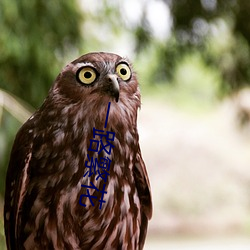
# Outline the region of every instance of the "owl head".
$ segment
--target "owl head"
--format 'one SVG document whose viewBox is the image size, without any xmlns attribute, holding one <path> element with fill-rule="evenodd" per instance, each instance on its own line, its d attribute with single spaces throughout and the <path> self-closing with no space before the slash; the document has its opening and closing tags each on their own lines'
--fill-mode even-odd
<svg viewBox="0 0 250 250">
<path fill-rule="evenodd" d="M 48 126 L 48 123 L 55 124 L 72 129 L 80 133 L 83 129 L 88 131 L 95 126 L 101 127 L 105 122 L 108 104 L 111 102 L 108 124 L 112 130 L 121 135 L 125 134 L 128 127 L 136 127 L 137 117 L 137 112 L 141 105 L 139 88 L 137 79 L 130 62 L 126 59 L 118 55 L 110 53 L 99 52 L 86 54 L 68 64 L 61 72 L 56 79 L 44 103 L 38 112 L 40 119 L 44 121 L 44 127 Z"/>
<path fill-rule="evenodd" d="M 130 62 L 126 59 L 118 55 L 111 53 L 97 52 L 99 53 L 91 53 L 83 55 L 66 66 L 58 76 L 52 89 L 52 94 L 60 95 L 60 97 L 71 102 L 87 102 L 86 105 L 97 105 L 99 101 L 102 105 L 109 102 L 124 103 L 136 101 L 136 102 L 140 102 L 140 96 L 137 79 Z"/>
</svg>

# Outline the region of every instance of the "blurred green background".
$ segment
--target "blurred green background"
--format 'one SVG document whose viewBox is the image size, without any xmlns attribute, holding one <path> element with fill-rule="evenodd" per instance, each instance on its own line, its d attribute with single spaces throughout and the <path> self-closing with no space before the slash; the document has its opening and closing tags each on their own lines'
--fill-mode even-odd
<svg viewBox="0 0 250 250">
<path fill-rule="evenodd" d="M 250 24 L 250 2 L 243 0 L 194 0 L 156 0 L 120 1 L 108 0 L 104 1 L 92 0 L 53 1 L 1 0 L 0 5 L 0 175 L 0 249 L 5 249 L 3 222 L 3 202 L 6 172 L 11 148 L 16 132 L 34 110 L 40 106 L 54 80 L 64 65 L 85 53 L 92 51 L 114 52 L 130 58 L 139 77 L 142 95 L 142 109 L 139 114 L 139 127 L 141 147 L 148 170 L 152 188 L 154 207 L 154 215 L 149 224 L 149 230 L 145 249 L 204 249 L 204 246 L 219 249 L 228 246 L 233 247 L 228 249 L 249 249 L 250 219 L 250 152 Z"/>
</svg>

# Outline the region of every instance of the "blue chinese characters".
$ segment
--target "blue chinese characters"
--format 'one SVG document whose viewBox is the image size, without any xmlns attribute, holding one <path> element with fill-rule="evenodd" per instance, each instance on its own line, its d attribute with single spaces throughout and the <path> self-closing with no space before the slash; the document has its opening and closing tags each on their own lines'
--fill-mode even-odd
<svg viewBox="0 0 250 250">
<path fill-rule="evenodd" d="M 86 194 L 80 195 L 79 204 L 82 206 L 87 207 L 82 201 L 83 198 L 86 197 L 88 198 L 92 206 L 94 206 L 93 200 L 98 198 L 97 196 L 91 195 L 89 189 L 93 189 L 101 193 L 101 197 L 99 200 L 100 206 L 99 204 L 99 209 L 102 209 L 102 204 L 106 202 L 103 198 L 106 193 L 105 188 L 110 169 L 111 159 L 106 155 L 110 155 L 112 150 L 115 146 L 110 142 L 113 142 L 115 137 L 115 132 L 106 131 L 97 129 L 94 126 L 93 131 L 93 139 L 90 139 L 90 145 L 88 151 L 98 152 L 98 156 L 102 151 L 102 154 L 106 156 L 95 158 L 91 157 L 87 154 L 88 161 L 85 161 L 85 166 L 88 170 L 85 172 L 84 177 L 90 177 L 94 174 L 96 176 L 95 180 L 101 179 L 104 182 L 101 190 L 97 188 L 91 180 L 89 185 L 80 185 L 86 189 Z M 110 101 L 108 107 L 104 128 L 106 128 L 107 124 L 110 107 Z"/>
</svg>

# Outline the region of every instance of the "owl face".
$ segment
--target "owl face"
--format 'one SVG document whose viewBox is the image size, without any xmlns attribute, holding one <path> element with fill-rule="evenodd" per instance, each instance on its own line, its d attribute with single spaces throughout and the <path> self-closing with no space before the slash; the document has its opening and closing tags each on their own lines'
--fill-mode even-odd
<svg viewBox="0 0 250 250">
<path fill-rule="evenodd" d="M 62 72 L 58 77 L 53 88 L 53 92 L 58 94 L 59 92 L 62 98 L 77 102 L 83 102 L 99 99 L 105 103 L 108 101 L 119 102 L 135 98 L 140 100 L 137 80 L 135 74 L 129 61 L 115 54 L 100 52 L 102 53 L 91 53 L 84 55 L 72 62 L 64 68 Z"/>
</svg>

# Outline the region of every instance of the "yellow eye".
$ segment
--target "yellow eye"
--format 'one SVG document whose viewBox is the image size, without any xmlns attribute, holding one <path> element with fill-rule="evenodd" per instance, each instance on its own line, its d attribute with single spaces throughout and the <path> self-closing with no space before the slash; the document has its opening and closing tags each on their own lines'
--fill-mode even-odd
<svg viewBox="0 0 250 250">
<path fill-rule="evenodd" d="M 116 70 L 117 74 L 125 81 L 129 80 L 131 76 L 131 71 L 129 67 L 126 63 L 121 63 L 117 65 Z"/>
<path fill-rule="evenodd" d="M 94 69 L 90 67 L 84 67 L 80 69 L 79 69 L 77 73 L 77 77 L 80 82 L 87 85 L 91 84 L 96 80 L 97 76 L 97 75 Z"/>
</svg>

